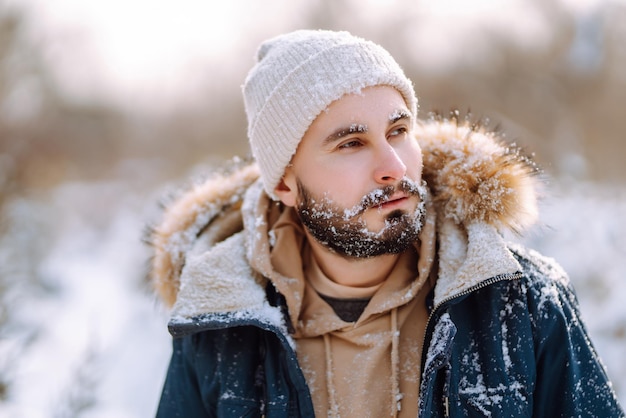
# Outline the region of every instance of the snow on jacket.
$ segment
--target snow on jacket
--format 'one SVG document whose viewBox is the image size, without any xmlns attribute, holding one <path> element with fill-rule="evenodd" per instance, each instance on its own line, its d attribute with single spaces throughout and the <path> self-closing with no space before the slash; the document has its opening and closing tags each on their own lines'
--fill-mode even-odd
<svg viewBox="0 0 626 418">
<path fill-rule="evenodd" d="M 424 177 L 428 183 L 437 212 L 438 278 L 429 302 L 429 317 L 423 346 L 419 406 L 419 417 L 620 417 L 624 415 L 580 317 L 575 293 L 565 273 L 553 260 L 516 245 L 506 243 L 500 234 L 506 230 L 520 230 L 535 221 L 537 185 L 533 164 L 503 143 L 497 135 L 455 120 L 435 119 L 420 123 L 416 135 L 423 151 Z M 157 415 L 161 417 L 313 417 L 311 395 L 298 361 L 290 332 L 293 328 L 284 298 L 271 283 L 276 274 L 270 263 L 271 223 L 282 206 L 270 201 L 261 188 L 256 167 L 251 164 L 197 186 L 167 208 L 163 220 L 150 237 L 155 251 L 151 274 L 157 292 L 173 310 L 169 326 L 173 338 L 173 353 Z"/>
</svg>

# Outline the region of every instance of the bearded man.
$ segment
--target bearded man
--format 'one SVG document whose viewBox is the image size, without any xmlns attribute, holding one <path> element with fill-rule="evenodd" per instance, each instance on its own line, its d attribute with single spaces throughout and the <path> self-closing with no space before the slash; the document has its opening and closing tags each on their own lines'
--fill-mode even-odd
<svg viewBox="0 0 626 418">
<path fill-rule="evenodd" d="M 505 229 L 521 230 L 536 218 L 536 168 L 492 133 L 455 120 L 418 121 L 414 87 L 393 58 L 380 46 L 344 32 L 296 31 L 263 42 L 243 88 L 250 143 L 255 162 L 196 187 L 170 206 L 152 236 L 155 252 L 152 273 L 157 290 L 172 310 L 173 353 L 157 415 L 161 417 L 344 417 L 623 416 L 607 377 L 582 324 L 575 295 L 564 271 L 552 260 L 502 239 Z"/>
</svg>

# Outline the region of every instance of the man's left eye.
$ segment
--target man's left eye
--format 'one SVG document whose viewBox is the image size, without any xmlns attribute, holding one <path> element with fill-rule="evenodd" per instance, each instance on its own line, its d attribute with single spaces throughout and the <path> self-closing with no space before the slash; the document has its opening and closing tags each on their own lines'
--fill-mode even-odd
<svg viewBox="0 0 626 418">
<path fill-rule="evenodd" d="M 401 135 L 407 132 L 407 129 L 404 127 L 400 127 L 390 132 L 389 136 L 391 137 Z"/>
</svg>

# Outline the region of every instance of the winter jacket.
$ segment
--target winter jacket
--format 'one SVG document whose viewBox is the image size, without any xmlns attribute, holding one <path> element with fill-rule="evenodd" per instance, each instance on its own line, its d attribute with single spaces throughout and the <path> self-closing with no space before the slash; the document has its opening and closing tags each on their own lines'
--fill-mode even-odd
<svg viewBox="0 0 626 418">
<path fill-rule="evenodd" d="M 508 229 L 519 230 L 530 224 L 536 216 L 536 179 L 533 165 L 516 151 L 503 144 L 495 133 L 452 120 L 434 120 L 420 124 L 416 134 L 423 152 L 424 172 L 437 213 L 438 272 L 436 284 L 428 299 L 429 317 L 422 349 L 421 381 L 419 403 L 419 417 L 624 417 L 609 380 L 583 325 L 574 291 L 566 275 L 556 262 L 531 250 L 504 241 L 501 233 Z M 293 327 L 284 298 L 271 282 L 276 275 L 268 258 L 272 242 L 270 229 L 280 205 L 270 202 L 261 187 L 255 165 L 248 165 L 197 186 L 167 208 L 164 218 L 150 238 L 155 250 L 151 273 L 157 290 L 173 311 L 169 326 L 173 338 L 173 352 L 157 414 L 161 417 L 313 417 L 314 413 L 310 392 L 299 364 L 291 334 Z"/>
</svg>

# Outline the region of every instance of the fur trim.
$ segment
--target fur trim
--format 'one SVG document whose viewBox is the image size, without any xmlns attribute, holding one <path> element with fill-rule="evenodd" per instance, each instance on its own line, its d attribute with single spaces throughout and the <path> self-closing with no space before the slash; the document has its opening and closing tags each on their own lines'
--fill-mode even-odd
<svg viewBox="0 0 626 418">
<path fill-rule="evenodd" d="M 518 232 L 533 223 L 537 216 L 537 194 L 539 183 L 537 167 L 517 149 L 504 143 L 503 137 L 467 120 L 461 121 L 454 115 L 449 119 L 438 117 L 418 123 L 416 135 L 422 149 L 424 165 L 423 176 L 430 187 L 439 217 L 446 222 L 452 222 L 466 232 L 471 225 L 480 224 L 502 232 L 505 228 Z M 206 241 L 208 248 L 241 229 L 241 205 L 246 191 L 259 177 L 258 167 L 253 164 L 239 169 L 232 174 L 215 177 L 195 187 L 166 209 L 162 223 L 154 229 L 148 240 L 155 247 L 150 276 L 156 290 L 167 306 L 172 306 L 176 300 L 180 284 L 180 277 L 185 261 L 193 248 L 200 248 L 199 239 Z M 455 272 L 460 266 L 453 266 Z"/>
<path fill-rule="evenodd" d="M 423 153 L 423 176 L 432 191 L 440 213 L 445 218 L 451 219 L 457 224 L 466 224 L 476 222 L 483 222 L 495 227 L 500 231 L 507 229 L 518 232 L 535 222 L 538 214 L 537 203 L 537 193 L 539 188 L 538 169 L 532 161 L 522 155 L 519 149 L 504 143 L 503 137 L 494 132 L 488 132 L 483 125 L 473 124 L 467 120 L 460 121 L 457 114 L 453 114 L 451 120 L 436 116 L 427 121 L 419 122 L 416 134 Z"/>
<path fill-rule="evenodd" d="M 252 163 L 228 176 L 224 175 L 216 176 L 201 184 L 194 187 L 171 205 L 164 210 L 163 221 L 153 229 L 147 241 L 154 247 L 154 256 L 151 263 L 150 278 L 156 291 L 168 306 L 172 306 L 175 302 L 179 286 L 180 273 L 184 265 L 187 252 L 191 250 L 200 233 L 204 231 L 217 217 L 223 216 L 225 212 L 235 211 L 239 209 L 246 189 L 259 177 L 258 167 Z"/>
</svg>

